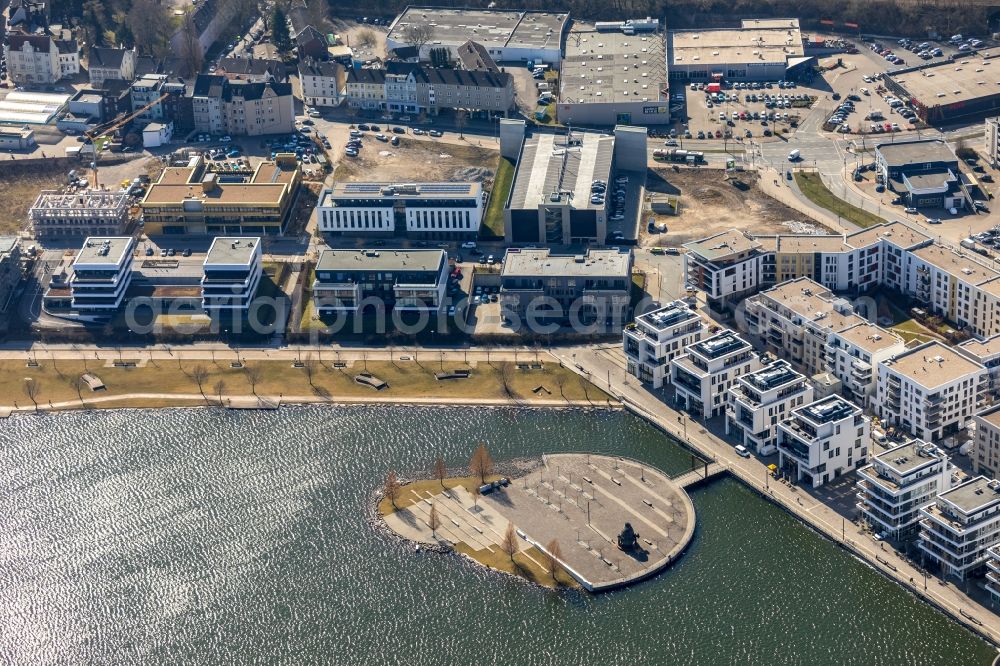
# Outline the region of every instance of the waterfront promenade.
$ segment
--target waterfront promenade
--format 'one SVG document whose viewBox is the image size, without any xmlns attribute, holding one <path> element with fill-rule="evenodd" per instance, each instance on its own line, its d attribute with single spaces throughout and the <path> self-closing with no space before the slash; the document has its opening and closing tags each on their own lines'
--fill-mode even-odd
<svg viewBox="0 0 1000 666">
<path fill-rule="evenodd" d="M 734 446 L 704 424 L 673 408 L 659 395 L 646 389 L 638 380 L 625 372 L 624 356 L 619 346 L 598 345 L 552 349 L 551 353 L 569 367 L 579 372 L 620 400 L 629 409 L 650 421 L 701 455 L 723 464 L 744 483 L 768 497 L 811 526 L 919 596 L 933 604 L 995 645 L 1000 645 L 1000 616 L 970 598 L 952 583 L 928 576 L 883 542 L 877 542 L 847 519 L 794 485 L 787 485 L 771 479 L 766 465 L 755 458 L 742 458 L 736 454 Z"/>
</svg>

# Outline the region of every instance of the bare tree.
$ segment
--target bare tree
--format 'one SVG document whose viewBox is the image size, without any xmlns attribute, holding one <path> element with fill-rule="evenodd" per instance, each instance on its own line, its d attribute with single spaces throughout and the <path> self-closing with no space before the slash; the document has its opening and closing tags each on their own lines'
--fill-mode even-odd
<svg viewBox="0 0 1000 666">
<path fill-rule="evenodd" d="M 469 466 L 470 473 L 475 477 L 479 477 L 481 483 L 486 483 L 486 477 L 492 475 L 494 471 L 494 462 L 487 449 L 484 443 L 480 443 L 474 452 L 470 461 Z"/>
<path fill-rule="evenodd" d="M 457 109 L 454 116 L 456 125 L 459 131 L 460 139 L 464 139 L 464 128 L 467 122 L 467 112 L 462 109 Z"/>
<path fill-rule="evenodd" d="M 554 377 L 554 381 L 559 389 L 560 395 L 563 399 L 566 399 L 564 388 L 567 380 L 566 375 L 559 371 Z"/>
<path fill-rule="evenodd" d="M 173 23 L 169 4 L 165 3 L 161 4 L 155 0 L 135 0 L 127 14 L 126 24 L 134 39 L 135 44 L 141 53 L 151 55 L 158 58 L 163 57 L 169 53 L 169 42 L 173 28 Z"/>
<path fill-rule="evenodd" d="M 23 391 L 26 397 L 28 397 L 33 403 L 36 413 L 38 409 L 37 397 L 41 390 L 41 383 L 29 377 L 24 379 Z"/>
<path fill-rule="evenodd" d="M 191 376 L 198 386 L 199 391 L 204 399 L 205 398 L 204 385 L 208 378 L 208 371 L 203 365 L 197 365 L 192 370 Z"/>
<path fill-rule="evenodd" d="M 226 382 L 222 379 L 220 379 L 214 383 L 214 391 L 218 398 L 219 405 L 222 406 L 223 402 L 222 395 L 226 387 Z"/>
<path fill-rule="evenodd" d="M 436 538 L 436 529 L 440 526 L 441 522 L 436 508 L 436 504 L 432 504 L 430 510 L 427 524 L 432 531 L 432 537 Z"/>
<path fill-rule="evenodd" d="M 513 366 L 510 362 L 502 362 L 500 366 L 500 378 L 504 393 L 507 397 L 512 399 L 515 397 L 512 386 L 513 374 L 514 371 Z"/>
<path fill-rule="evenodd" d="M 558 541 L 553 538 L 547 545 L 543 555 L 545 565 L 549 570 L 554 582 L 558 573 L 564 569 L 561 561 L 562 557 L 561 548 Z"/>
<path fill-rule="evenodd" d="M 313 359 L 311 354 L 307 354 L 303 362 L 302 361 L 303 368 L 310 386 L 315 389 L 314 378 L 317 368 L 316 363 Z"/>
<path fill-rule="evenodd" d="M 245 376 L 252 389 L 252 393 L 256 396 L 256 386 L 260 383 L 262 376 L 260 367 L 247 365 L 243 368 Z"/>
<path fill-rule="evenodd" d="M 80 377 L 69 377 L 68 380 L 69 385 L 76 391 L 79 400 L 82 406 L 84 402 L 82 395 L 82 389 L 85 384 L 84 380 Z"/>
<path fill-rule="evenodd" d="M 501 552 L 507 553 L 513 563 L 513 557 L 518 551 L 518 542 L 513 523 L 509 522 L 500 545 Z"/>
<path fill-rule="evenodd" d="M 356 39 L 358 45 L 363 48 L 370 48 L 376 45 L 376 34 L 370 29 L 364 29 L 357 34 Z"/>
<path fill-rule="evenodd" d="M 399 497 L 401 490 L 401 485 L 399 482 L 395 471 L 390 471 L 387 475 L 383 487 L 383 495 L 390 500 L 394 509 L 397 509 L 396 501 Z"/>
<path fill-rule="evenodd" d="M 193 19 L 193 11 L 187 11 L 181 21 L 181 41 L 179 47 L 179 56 L 185 70 L 185 75 L 191 75 L 199 72 L 203 64 L 204 54 L 199 39 L 199 31 Z"/>
<path fill-rule="evenodd" d="M 440 456 L 436 458 L 434 465 L 434 474 L 436 479 L 438 479 L 442 487 L 445 488 L 444 481 L 446 477 L 446 468 L 443 460 Z"/>
<path fill-rule="evenodd" d="M 401 32 L 401 37 L 403 42 L 415 47 L 417 49 L 418 55 L 424 46 L 432 40 L 434 35 L 434 26 L 428 23 L 413 23 L 404 27 Z"/>
</svg>

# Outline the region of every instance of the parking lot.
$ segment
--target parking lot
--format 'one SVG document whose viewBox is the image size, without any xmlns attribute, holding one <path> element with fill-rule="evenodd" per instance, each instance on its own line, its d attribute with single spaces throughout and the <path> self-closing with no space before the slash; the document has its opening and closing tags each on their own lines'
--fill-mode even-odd
<svg viewBox="0 0 1000 666">
<path fill-rule="evenodd" d="M 741 138 L 769 138 L 776 132 L 786 132 L 797 126 L 802 116 L 815 101 L 815 93 L 792 82 L 739 82 L 722 84 L 717 92 L 710 92 L 706 83 L 691 84 L 685 89 L 684 98 L 685 110 L 688 120 L 688 132 L 683 135 L 685 139 L 702 139 L 736 137 Z M 675 103 L 681 101 L 675 97 Z"/>
</svg>

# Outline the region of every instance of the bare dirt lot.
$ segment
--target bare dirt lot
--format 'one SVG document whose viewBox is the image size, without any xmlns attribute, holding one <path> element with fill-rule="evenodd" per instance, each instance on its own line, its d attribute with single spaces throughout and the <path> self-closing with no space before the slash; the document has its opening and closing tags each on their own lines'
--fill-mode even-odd
<svg viewBox="0 0 1000 666">
<path fill-rule="evenodd" d="M 497 166 L 498 150 L 470 145 L 460 145 L 403 137 L 400 146 L 395 147 L 375 140 L 372 136 L 368 135 L 358 156 L 342 158 L 334 174 L 334 181 L 357 181 L 388 182 L 492 180 Z"/>
<path fill-rule="evenodd" d="M 0 170 L 0 201 L 5 202 L 0 211 L 0 235 L 15 234 L 27 226 L 28 211 L 42 189 L 57 189 L 66 183 L 66 172 L 60 169 L 53 169 L 40 166 L 32 168 Z"/>
<path fill-rule="evenodd" d="M 647 192 L 681 196 L 680 216 L 652 214 L 657 224 L 666 223 L 668 231 L 664 233 L 648 234 L 644 223 L 640 240 L 642 246 L 663 245 L 675 246 L 733 228 L 750 231 L 755 234 L 798 233 L 824 233 L 825 229 L 800 213 L 764 194 L 758 187 L 756 174 L 744 172 L 727 181 L 725 171 L 712 169 L 691 170 L 680 168 L 676 171 L 670 168 L 654 168 L 649 170 L 647 181 Z"/>
</svg>

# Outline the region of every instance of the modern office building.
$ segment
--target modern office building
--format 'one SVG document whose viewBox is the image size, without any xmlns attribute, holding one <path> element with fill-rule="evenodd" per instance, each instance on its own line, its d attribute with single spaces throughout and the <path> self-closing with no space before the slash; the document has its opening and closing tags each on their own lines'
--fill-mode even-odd
<svg viewBox="0 0 1000 666">
<path fill-rule="evenodd" d="M 129 222 L 129 195 L 125 192 L 109 192 L 101 190 L 89 190 L 72 193 L 49 190 L 43 190 L 29 210 L 29 217 L 36 237 L 44 239 L 60 237 L 86 236 L 119 236 L 124 233 Z"/>
<path fill-rule="evenodd" d="M 667 38 L 667 64 L 671 81 L 676 81 L 682 85 L 686 82 L 759 81 L 775 81 L 791 79 L 813 59 L 804 55 L 804 48 L 798 19 L 744 19 L 738 28 L 672 30 Z"/>
<path fill-rule="evenodd" d="M 979 476 L 962 483 L 939 495 L 934 504 L 920 510 L 921 516 L 918 546 L 928 562 L 938 566 L 942 577 L 951 576 L 963 580 L 970 575 L 975 575 L 989 558 L 988 549 L 1000 543 L 1000 481 Z"/>
<path fill-rule="evenodd" d="M 788 361 L 778 359 L 757 370 L 738 378 L 728 392 L 725 433 L 738 435 L 742 444 L 761 455 L 770 455 L 777 450 L 777 427 L 795 408 L 811 403 L 814 395 L 814 388 L 807 378 L 794 370 Z"/>
<path fill-rule="evenodd" d="M 971 453 L 973 460 L 975 473 L 984 475 L 990 478 L 996 478 L 1000 472 L 1000 405 L 993 405 L 973 416 L 976 427 L 974 445 Z"/>
<path fill-rule="evenodd" d="M 69 279 L 72 309 L 81 312 L 98 314 L 115 312 L 122 303 L 132 276 L 133 249 L 134 241 L 131 237 L 95 237 L 87 238 L 72 263 L 72 274 Z"/>
<path fill-rule="evenodd" d="M 831 337 L 850 327 L 867 323 L 864 319 L 855 313 L 849 301 L 835 296 L 821 285 L 809 278 L 803 277 L 784 282 L 746 300 L 746 320 L 749 330 L 761 338 L 767 349 L 778 356 L 789 360 L 809 376 L 825 371 L 827 345 Z"/>
<path fill-rule="evenodd" d="M 200 157 L 194 157 L 186 167 L 167 167 L 157 182 L 151 185 L 140 204 L 146 235 L 226 235 L 281 234 L 291 217 L 301 180 L 295 154 L 279 154 L 275 161 L 262 161 L 251 173 L 217 172 Z"/>
<path fill-rule="evenodd" d="M 570 134 L 536 133 L 524 141 L 517 163 L 514 180 L 504 214 L 505 241 L 509 243 L 575 244 L 580 243 L 604 243 L 607 237 L 608 214 L 606 199 L 597 200 L 590 195 L 594 181 L 601 181 L 607 186 L 613 167 L 616 138 L 593 133 L 574 132 Z"/>
<path fill-rule="evenodd" d="M 477 238 L 482 220 L 484 197 L 481 184 L 476 182 L 386 183 L 337 182 L 321 191 L 317 205 L 318 227 L 323 234 L 343 236 L 392 236 L 405 235 L 412 238 L 448 240 L 473 240 Z"/>
<path fill-rule="evenodd" d="M 261 262 L 262 256 L 260 237 L 225 237 L 219 236 L 213 240 L 203 264 L 204 275 L 201 282 L 202 298 L 202 308 L 208 312 L 224 311 L 233 312 L 247 312 L 257 291 L 263 271 Z"/>
<path fill-rule="evenodd" d="M 549 249 L 524 249 L 510 248 L 506 252 L 500 278 L 500 299 L 501 311 L 505 319 L 522 325 L 534 323 L 565 323 L 587 326 L 619 328 L 627 321 L 631 285 L 632 255 L 630 250 L 606 249 L 591 249 L 582 254 L 564 255 L 552 254 Z"/>
<path fill-rule="evenodd" d="M 794 477 L 798 483 L 805 483 L 816 488 L 864 465 L 867 461 L 870 438 L 870 422 L 859 407 L 835 395 L 794 409 L 789 417 L 778 424 L 777 448 L 779 453 L 779 468 Z"/>
<path fill-rule="evenodd" d="M 877 367 L 879 363 L 905 351 L 905 341 L 894 332 L 869 323 L 859 323 L 829 335 L 825 350 L 825 364 L 829 372 L 841 382 L 844 397 L 865 408 L 871 408 L 876 391 L 878 374 Z"/>
<path fill-rule="evenodd" d="M 637 23 L 620 23 L 617 29 L 597 31 L 597 25 L 574 22 L 566 40 L 566 53 L 560 68 L 560 89 L 556 112 L 559 123 L 570 126 L 659 125 L 670 122 L 670 96 L 668 87 L 664 36 L 656 19 Z M 643 27 L 636 31 L 636 25 Z"/>
<path fill-rule="evenodd" d="M 724 414 L 726 410 L 729 389 L 734 385 L 738 378 L 759 369 L 762 365 L 752 346 L 733 331 L 725 330 L 712 336 L 688 345 L 684 349 L 685 353 L 672 359 L 670 363 L 670 380 L 675 390 L 675 401 L 683 409 L 707 419 Z"/>
<path fill-rule="evenodd" d="M 872 457 L 872 463 L 858 470 L 857 493 L 858 500 L 857 505 L 862 517 L 876 532 L 887 538 L 904 539 L 914 536 L 918 530 L 921 517 L 920 510 L 934 504 L 936 497 L 950 488 L 954 466 L 950 463 L 947 455 L 938 447 L 919 440 L 914 440 L 889 449 Z"/>
<path fill-rule="evenodd" d="M 554 67 L 559 65 L 562 54 L 562 42 L 569 20 L 569 13 L 475 9 L 458 9 L 451 7 L 429 7 L 409 6 L 391 23 L 386 40 L 386 51 L 415 46 L 409 32 L 411 26 L 430 26 L 432 30 L 431 39 L 419 45 L 418 60 L 430 62 L 433 49 L 445 49 L 448 53 L 448 60 L 458 60 L 457 49 L 470 38 L 481 44 L 496 61 L 531 61 L 548 63 Z"/>
<path fill-rule="evenodd" d="M 968 194 L 961 184 L 958 158 L 946 142 L 936 139 L 880 143 L 875 146 L 875 168 L 882 177 L 882 182 L 892 191 L 900 195 L 910 206 L 934 208 L 965 208 Z"/>
<path fill-rule="evenodd" d="M 313 290 L 316 309 L 321 314 L 343 313 L 360 315 L 368 311 L 439 312 L 444 303 L 448 277 L 448 260 L 446 251 L 434 249 L 415 249 L 339 250 L 327 249 L 321 252 L 317 265 Z"/>
<path fill-rule="evenodd" d="M 670 364 L 674 358 L 684 353 L 684 349 L 704 336 L 707 329 L 705 321 L 683 301 L 677 300 L 656 310 L 638 316 L 633 323 L 628 324 L 623 331 L 623 347 L 627 364 L 627 372 L 656 389 L 661 388 L 665 381 L 670 382 Z"/>
<path fill-rule="evenodd" d="M 988 374 L 983 366 L 940 342 L 934 341 L 913 348 L 879 363 L 875 407 L 883 424 L 895 426 L 924 441 L 935 442 L 966 427 L 977 411 L 988 384 Z"/>
</svg>

